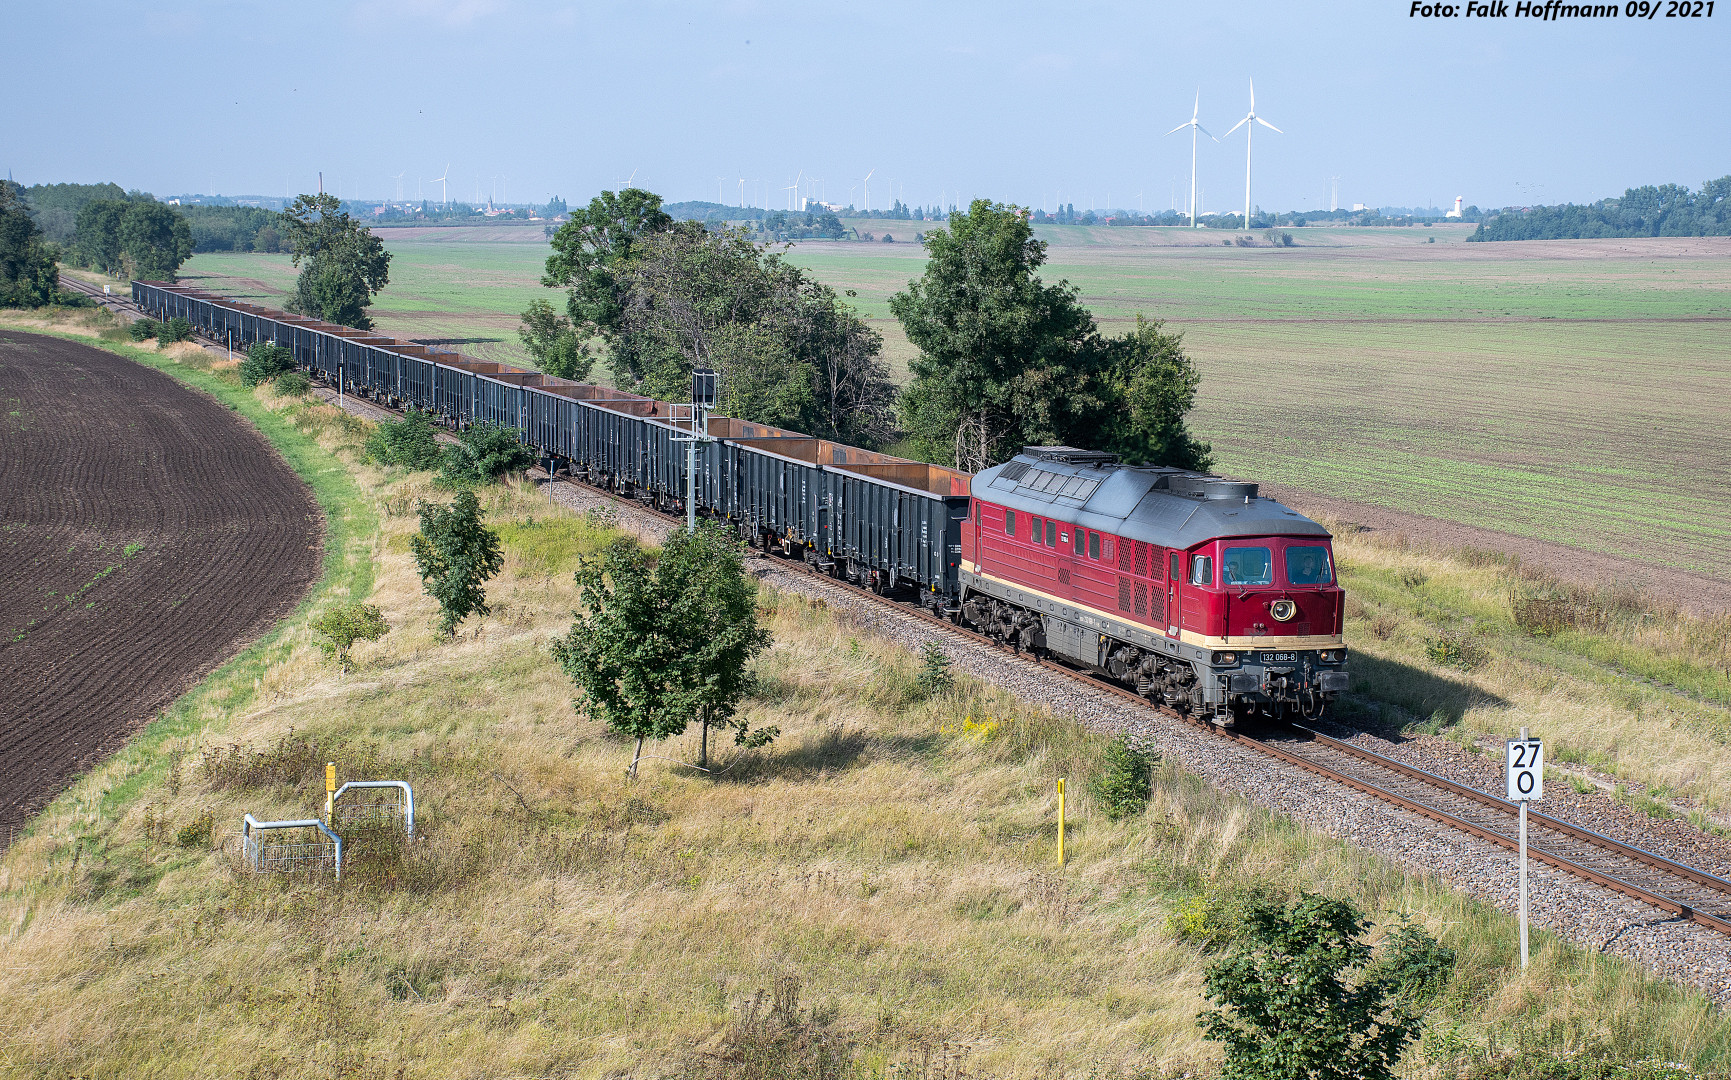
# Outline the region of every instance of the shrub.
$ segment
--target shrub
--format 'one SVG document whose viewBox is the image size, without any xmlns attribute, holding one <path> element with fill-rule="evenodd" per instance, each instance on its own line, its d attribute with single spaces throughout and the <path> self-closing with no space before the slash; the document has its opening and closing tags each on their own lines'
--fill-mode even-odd
<svg viewBox="0 0 1731 1080">
<path fill-rule="evenodd" d="M 297 738 L 292 728 L 271 750 L 257 751 L 235 744 L 212 748 L 201 756 L 195 772 L 212 787 L 219 789 L 243 789 L 276 785 L 297 786 L 322 776 L 324 757 L 319 746 L 306 737 Z"/>
<path fill-rule="evenodd" d="M 458 434 L 458 445 L 444 447 L 439 481 L 449 487 L 461 487 L 489 483 L 505 473 L 525 471 L 536 462 L 534 452 L 520 441 L 519 430 L 488 422 L 474 424 Z"/>
<path fill-rule="evenodd" d="M 242 383 L 247 386 L 256 386 L 270 381 L 293 370 L 294 360 L 292 352 L 287 348 L 271 343 L 260 342 L 251 346 L 240 365 L 239 372 Z"/>
<path fill-rule="evenodd" d="M 160 324 L 153 319 L 141 318 L 131 322 L 128 332 L 132 340 L 140 342 L 157 337 L 159 332 Z"/>
<path fill-rule="evenodd" d="M 193 328 L 189 321 L 180 317 L 176 317 L 159 325 L 157 336 L 162 343 L 175 343 L 190 340 L 193 336 Z"/>
<path fill-rule="evenodd" d="M 1435 637 L 1426 640 L 1426 652 L 1430 659 L 1437 663 L 1465 670 L 1473 670 L 1489 660 L 1489 652 L 1476 635 L 1466 630 L 1445 630 Z"/>
<path fill-rule="evenodd" d="M 1089 781 L 1090 794 L 1108 818 L 1115 820 L 1144 812 L 1149 801 L 1153 767 L 1159 759 L 1158 752 L 1127 735 L 1119 735 L 1109 742 L 1104 753 L 1102 767 Z"/>
<path fill-rule="evenodd" d="M 954 678 L 951 668 L 951 661 L 937 642 L 926 642 L 922 648 L 921 655 L 921 668 L 917 678 L 917 684 L 924 696 L 936 696 L 947 692 L 954 686 Z"/>
<path fill-rule="evenodd" d="M 298 398 L 307 396 L 311 389 L 311 381 L 305 374 L 297 372 L 289 372 L 278 377 L 274 382 L 274 388 L 276 392 L 285 396 Z"/>
<path fill-rule="evenodd" d="M 312 629 L 323 638 L 318 643 L 327 658 L 337 659 L 344 673 L 351 669 L 350 650 L 357 641 L 376 641 L 390 630 L 378 607 L 358 602 L 349 602 L 334 607 L 313 621 Z"/>
<path fill-rule="evenodd" d="M 369 458 L 382 464 L 399 466 L 417 470 L 429 470 L 439 466 L 442 459 L 432 414 L 411 408 L 401 421 L 381 421 L 366 443 L 365 452 Z"/>
<path fill-rule="evenodd" d="M 179 829 L 176 834 L 176 842 L 178 846 L 189 849 L 207 848 L 212 845 L 214 826 L 214 814 L 207 808 L 197 817 Z"/>
<path fill-rule="evenodd" d="M 1360 1080 L 1392 1080 L 1401 1052 L 1422 1032 L 1422 1006 L 1438 993 L 1452 971 L 1456 956 L 1420 928 L 1407 924 L 1389 937 L 1379 958 L 1363 940 L 1368 921 L 1350 901 L 1305 894 L 1288 908 L 1263 900 L 1246 908 L 1240 936 L 1227 956 L 1207 968 L 1204 989 L 1216 1006 L 1197 1016 L 1208 1038 L 1225 1044 L 1225 1080 L 1312 1080 L 1319 1077 L 1351 1077 Z"/>
</svg>

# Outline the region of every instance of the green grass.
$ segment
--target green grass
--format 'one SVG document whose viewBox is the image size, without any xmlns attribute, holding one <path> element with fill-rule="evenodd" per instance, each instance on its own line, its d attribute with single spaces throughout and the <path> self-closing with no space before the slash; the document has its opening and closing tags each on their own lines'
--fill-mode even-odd
<svg viewBox="0 0 1731 1080">
<path fill-rule="evenodd" d="M 1046 276 L 1073 281 L 1108 332 L 1123 330 L 1140 311 L 1180 329 L 1205 376 L 1192 424 L 1214 446 L 1218 469 L 1276 484 L 1722 577 L 1731 574 L 1731 478 L 1719 436 L 1731 410 L 1731 351 L 1721 319 L 1731 317 L 1731 261 L 1712 253 L 1675 254 L 1696 241 L 1529 245 L 1466 245 L 1466 229 L 1298 229 L 1295 249 L 1222 248 L 1218 232 L 1047 226 L 1036 231 L 1052 243 Z M 536 242 L 454 239 L 435 230 L 383 233 L 395 256 L 393 279 L 374 311 L 386 332 L 474 341 L 464 352 L 522 363 L 515 317 L 536 295 L 546 245 Z M 839 289 L 853 289 L 858 309 L 884 336 L 892 372 L 903 380 L 914 352 L 887 309 L 889 298 L 924 270 L 924 251 L 915 244 L 820 243 L 797 245 L 788 257 Z M 224 285 L 223 276 L 253 279 L 252 294 L 268 301 L 293 283 L 286 257 L 200 255 L 187 268 L 193 284 Z M 871 222 L 868 228 L 909 234 L 931 223 Z"/>
</svg>

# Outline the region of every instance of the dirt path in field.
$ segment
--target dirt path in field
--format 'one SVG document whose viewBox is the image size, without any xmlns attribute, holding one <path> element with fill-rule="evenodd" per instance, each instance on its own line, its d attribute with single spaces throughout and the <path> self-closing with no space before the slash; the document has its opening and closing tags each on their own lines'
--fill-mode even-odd
<svg viewBox="0 0 1731 1080">
<path fill-rule="evenodd" d="M 323 518 L 310 492 L 257 431 L 227 408 L 165 375 L 87 345 L 14 331 L 0 331 L 0 842 L 89 765 L 114 750 L 150 718 L 293 608 L 318 576 L 322 555 Z"/>
<path fill-rule="evenodd" d="M 1264 485 L 1264 492 L 1300 512 L 1334 523 L 1355 525 L 1380 535 L 1400 535 L 1444 549 L 1477 548 L 1515 554 L 1526 565 L 1538 567 L 1564 580 L 1589 585 L 1612 583 L 1633 585 L 1659 602 L 1670 603 L 1697 614 L 1731 613 L 1731 581 L 1706 575 L 1650 565 L 1638 561 L 1415 514 L 1341 500 L 1322 495 Z"/>
</svg>

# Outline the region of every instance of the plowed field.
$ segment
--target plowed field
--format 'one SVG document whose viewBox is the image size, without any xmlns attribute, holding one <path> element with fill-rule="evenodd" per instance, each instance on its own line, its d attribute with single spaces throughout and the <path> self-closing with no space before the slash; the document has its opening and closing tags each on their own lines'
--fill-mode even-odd
<svg viewBox="0 0 1731 1080">
<path fill-rule="evenodd" d="M 20 332 L 0 331 L 0 841 L 90 762 L 111 751 L 162 708 L 293 608 L 319 573 L 323 523 L 313 496 L 258 432 L 222 405 L 154 371 L 93 347 Z"/>
</svg>

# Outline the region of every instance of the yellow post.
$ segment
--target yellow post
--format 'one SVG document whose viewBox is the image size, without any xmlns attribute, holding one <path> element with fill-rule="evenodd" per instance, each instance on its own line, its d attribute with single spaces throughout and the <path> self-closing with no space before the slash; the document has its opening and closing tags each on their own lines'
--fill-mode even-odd
<svg viewBox="0 0 1731 1080">
<path fill-rule="evenodd" d="M 1065 781 L 1062 777 L 1057 782 L 1058 806 L 1058 862 L 1061 868 L 1066 863 L 1065 846 L 1065 813 L 1066 809 L 1065 794 Z"/>
<path fill-rule="evenodd" d="M 333 822 L 334 804 L 334 795 L 336 788 L 336 767 L 334 762 L 327 762 L 325 774 L 327 798 L 326 805 L 326 824 L 330 826 Z"/>
</svg>

